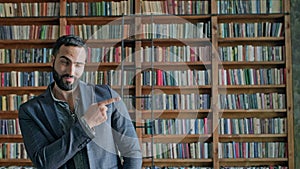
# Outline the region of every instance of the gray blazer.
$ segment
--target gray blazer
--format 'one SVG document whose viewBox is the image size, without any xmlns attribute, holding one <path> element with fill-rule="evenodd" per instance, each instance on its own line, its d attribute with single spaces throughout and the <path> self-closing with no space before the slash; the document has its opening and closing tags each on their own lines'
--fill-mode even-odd
<svg viewBox="0 0 300 169">
<path fill-rule="evenodd" d="M 77 114 L 79 119 L 70 129 L 70 133 L 64 133 L 59 123 L 55 107 L 54 101 L 51 95 L 50 89 L 51 85 L 49 85 L 47 91 L 23 104 L 19 107 L 19 122 L 26 150 L 35 167 L 45 169 L 54 169 L 58 168 L 63 169 L 67 168 L 65 164 L 82 148 L 87 147 L 87 151 L 89 163 L 91 169 L 141 169 L 142 163 L 142 157 L 138 139 L 134 128 L 125 105 L 120 101 L 108 105 L 108 118 L 106 122 L 96 127 L 95 128 L 95 134 L 80 118 L 83 114 Z M 80 82 L 80 92 L 84 99 L 82 110 L 77 112 L 84 113 L 90 104 L 118 96 L 118 94 L 106 85 L 93 85 Z M 122 156 L 121 160 L 118 154 Z"/>
</svg>

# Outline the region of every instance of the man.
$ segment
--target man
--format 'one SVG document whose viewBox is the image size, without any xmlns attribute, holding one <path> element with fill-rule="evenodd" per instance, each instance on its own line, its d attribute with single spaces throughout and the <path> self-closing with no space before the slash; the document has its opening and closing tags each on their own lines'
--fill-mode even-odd
<svg viewBox="0 0 300 169">
<path fill-rule="evenodd" d="M 52 61 L 53 75 L 54 82 L 50 84 L 45 92 L 39 96 L 21 105 L 19 111 L 19 122 L 24 142 L 27 152 L 35 167 L 43 169 L 118 169 L 122 168 L 127 169 L 140 169 L 142 162 L 140 147 L 136 133 L 125 106 L 116 92 L 106 85 L 97 85 L 87 84 L 79 80 L 83 73 L 87 56 L 87 48 L 83 40 L 76 36 L 61 36 L 56 42 L 53 49 Z M 118 154 L 122 157 L 121 159 Z"/>
</svg>

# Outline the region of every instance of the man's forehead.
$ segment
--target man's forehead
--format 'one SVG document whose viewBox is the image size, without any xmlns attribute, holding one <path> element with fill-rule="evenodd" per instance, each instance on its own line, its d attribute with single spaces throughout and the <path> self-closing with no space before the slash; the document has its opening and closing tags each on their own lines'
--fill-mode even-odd
<svg viewBox="0 0 300 169">
<path fill-rule="evenodd" d="M 84 47 L 72 46 L 62 46 L 59 51 L 57 55 L 58 58 L 62 58 L 67 59 L 73 61 L 77 60 L 80 61 L 80 60 L 85 61 L 87 56 L 86 57 L 86 52 Z"/>
</svg>

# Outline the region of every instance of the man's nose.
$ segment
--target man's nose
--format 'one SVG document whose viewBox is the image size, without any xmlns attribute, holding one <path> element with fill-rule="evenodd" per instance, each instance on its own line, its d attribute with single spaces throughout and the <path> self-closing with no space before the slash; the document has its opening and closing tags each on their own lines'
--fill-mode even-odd
<svg viewBox="0 0 300 169">
<path fill-rule="evenodd" d="M 67 70 L 67 73 L 70 75 L 74 75 L 76 70 L 76 68 L 74 63 L 69 63 Z"/>
</svg>

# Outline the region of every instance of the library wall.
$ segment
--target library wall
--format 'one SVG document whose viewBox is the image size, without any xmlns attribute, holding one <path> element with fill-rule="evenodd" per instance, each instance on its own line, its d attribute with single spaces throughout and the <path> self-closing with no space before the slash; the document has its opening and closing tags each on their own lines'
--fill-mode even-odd
<svg viewBox="0 0 300 169">
<path fill-rule="evenodd" d="M 292 62 L 290 52 L 290 26 L 294 26 L 295 30 L 299 29 L 298 23 L 291 25 L 289 16 L 290 10 L 290 5 L 283 5 L 286 13 L 266 15 L 256 15 L 258 20 L 250 15 L 240 16 L 225 16 L 237 11 L 228 9 L 242 9 L 237 7 L 228 8 L 228 4 L 219 2 L 233 2 L 234 0 L 194 0 L 197 2 L 203 2 L 210 11 L 192 16 L 181 16 L 205 30 L 195 32 L 199 39 L 189 32 L 182 34 L 176 29 L 172 27 L 172 33 L 166 33 L 175 36 L 180 40 L 169 39 L 164 36 L 152 36 L 166 34 L 163 30 L 169 30 L 170 22 L 173 18 L 162 16 L 144 16 L 140 18 L 123 20 L 126 30 L 122 37 L 133 37 L 123 43 L 119 43 L 115 49 L 108 46 L 115 42 L 117 33 L 119 29 L 118 24 L 114 25 L 114 31 L 108 31 L 109 26 L 102 29 L 108 33 L 97 33 L 97 38 L 92 39 L 91 56 L 87 61 L 90 65 L 83 77 L 84 81 L 100 84 L 106 83 L 125 93 L 128 102 L 133 107 L 128 107 L 133 118 L 137 123 L 137 132 L 143 147 L 144 169 L 148 169 L 153 165 L 162 167 L 169 166 L 196 166 L 220 169 L 224 169 L 228 167 L 236 169 L 242 166 L 276 166 L 293 169 L 296 162 L 299 169 L 299 145 L 294 149 L 294 128 L 296 136 L 300 136 L 300 114 L 300 107 L 297 103 L 300 98 L 300 82 L 294 80 L 295 96 L 295 118 L 291 115 L 293 108 L 291 77 L 288 70 L 288 83 L 284 80 L 283 69 L 291 70 Z M 25 82 L 30 90 L 34 86 L 39 86 L 40 93 L 49 82 L 38 83 L 35 72 L 30 68 L 34 67 L 41 72 L 45 69 L 51 70 L 46 57 L 50 43 L 60 34 L 76 34 L 87 39 L 93 31 L 106 24 L 109 20 L 98 21 L 103 16 L 75 18 L 68 7 L 71 1 L 74 7 L 78 0 L 60 0 L 60 16 L 68 16 L 61 18 L 53 17 L 51 21 L 43 20 L 35 23 L 36 18 L 31 20 L 38 26 L 42 25 L 59 26 L 61 30 L 53 32 L 49 42 L 41 36 L 41 45 L 46 51 L 32 50 L 34 54 L 38 53 L 38 60 L 26 56 L 26 60 L 43 61 L 42 67 L 21 65 L 19 69 L 17 64 L 6 64 L 7 68 L 13 65 L 13 72 L 6 76 L 17 77 L 16 71 L 21 70 L 25 75 Z M 121 46 L 126 47 L 125 57 L 132 56 L 133 52 L 138 53 L 125 64 L 124 79 L 135 80 L 123 82 L 120 75 L 115 70 L 116 66 L 120 61 Z M 164 1 L 126 0 L 136 9 L 130 13 L 146 12 L 157 8 L 146 8 L 145 4 L 158 4 Z M 237 31 L 244 25 L 250 25 L 249 30 L 257 24 L 261 26 L 256 30 L 262 30 L 261 25 L 278 30 L 284 28 L 286 33 L 279 31 L 260 31 L 255 34 Z M 168 66 L 161 62 L 163 54 L 172 53 L 174 48 L 181 51 L 182 59 L 166 59 L 166 62 L 177 62 Z M 298 65 L 300 53 L 295 50 L 293 65 L 295 71 L 293 79 L 299 79 L 300 69 Z M 263 74 L 257 73 L 258 78 L 254 81 L 254 73 L 257 68 L 263 73 L 268 71 L 264 67 L 270 68 L 270 78 L 260 78 Z M 223 63 L 219 64 L 214 52 L 206 52 L 211 50 L 210 43 L 221 51 L 220 58 Z M 22 163 L 8 159 L 0 165 L 20 165 L 31 164 L 29 160 Z M 198 74 L 201 84 L 197 81 L 180 79 L 179 69 L 185 77 L 194 77 L 194 72 Z M 275 121 L 280 121 L 277 127 L 267 121 L 260 124 L 258 119 L 271 118 Z M 294 23 L 300 14 L 296 12 L 299 2 L 292 0 L 292 6 L 295 12 Z M 253 2 L 290 2 L 290 0 L 250 0 Z M 187 31 L 194 28 L 188 24 L 176 20 L 176 28 L 186 24 Z M 100 49 L 97 45 L 101 46 L 101 56 L 105 56 L 103 60 L 103 65 L 98 69 L 99 55 Z M 239 153 L 243 150 L 242 145 L 253 148 L 247 153 Z M 250 128 L 254 123 L 259 125 L 268 127 L 256 129 Z M 133 106 L 130 99 L 132 95 L 138 96 Z M 185 126 L 177 131 L 168 126 Z M 13 140 L 23 141 L 19 133 L 17 138 L 13 135 Z M 266 150 L 258 151 L 256 147 L 271 147 Z M 16 86 L 16 80 L 10 80 L 10 86 Z M 16 46 L 20 44 L 16 41 L 19 37 L 10 42 Z M 244 49 L 251 52 L 242 58 Z M 198 108 L 192 104 L 195 100 L 200 103 Z M 36 44 L 40 42 L 30 38 L 29 42 Z M 274 55 L 269 52 L 270 46 L 274 47 Z M 0 73 L 7 71 L 1 64 Z M 204 32 L 209 37 L 205 39 L 200 32 Z M 132 32 L 137 33 L 137 37 L 129 36 Z M 296 31 L 292 31 L 294 37 L 298 37 Z M 288 128 L 280 127 L 284 124 L 289 124 Z M 180 143 L 178 147 L 173 145 L 175 141 Z M 26 23 L 24 18 L 19 28 Z M 177 0 L 182 4 L 188 0 Z M 149 50 L 149 46 L 153 46 L 153 53 Z M 259 52 L 256 57 L 252 49 Z M 237 2 L 249 2 L 244 0 L 235 0 Z M 154 24 L 162 29 L 152 28 Z M 14 121 L 5 121 L 5 123 L 17 123 Z M 11 48 L 5 46 L 6 42 L 2 42 L 4 48 Z M 150 55 L 157 56 L 152 61 Z M 20 25 L 11 21 L 11 25 Z M 151 29 L 155 34 L 147 33 Z M 200 54 L 206 57 L 194 57 Z M 295 119 L 295 128 L 291 120 Z M 97 72 L 90 72 L 97 67 Z M 282 99 L 287 92 L 287 99 Z M 103 54 L 111 49 L 108 55 Z M 0 90 L 5 91 L 7 85 Z M 137 28 L 129 27 L 136 24 Z M 251 10 L 254 14 L 260 12 Z M 293 44 L 298 44 L 296 38 Z M 207 64 L 209 69 L 210 73 L 206 70 Z M 102 0 L 88 0 L 92 2 Z M 235 124 L 232 131 L 231 124 Z M 175 78 L 170 78 L 173 73 Z M 197 127 L 189 127 L 193 124 Z M 245 123 L 248 127 L 242 127 Z M 167 140 L 165 134 L 169 134 Z M 18 93 L 16 89 L 13 94 Z M 12 0 L 2 0 L 6 2 Z M 272 79 L 277 79 L 275 83 Z M 296 155 L 294 160 L 294 150 Z"/>
<path fill-rule="evenodd" d="M 299 8 L 300 4 L 300 0 L 291 0 L 291 19 L 292 25 L 291 30 L 292 36 L 292 43 L 293 71 L 293 81 L 294 101 L 294 125 L 295 133 L 294 131 L 295 139 L 295 168 L 300 168 L 300 116 L 300 103 L 299 105 L 300 99 L 300 81 L 299 77 L 300 71 L 300 65 L 299 67 L 300 61 L 300 49 L 298 44 L 300 43 L 300 12 L 298 8 Z"/>
</svg>

